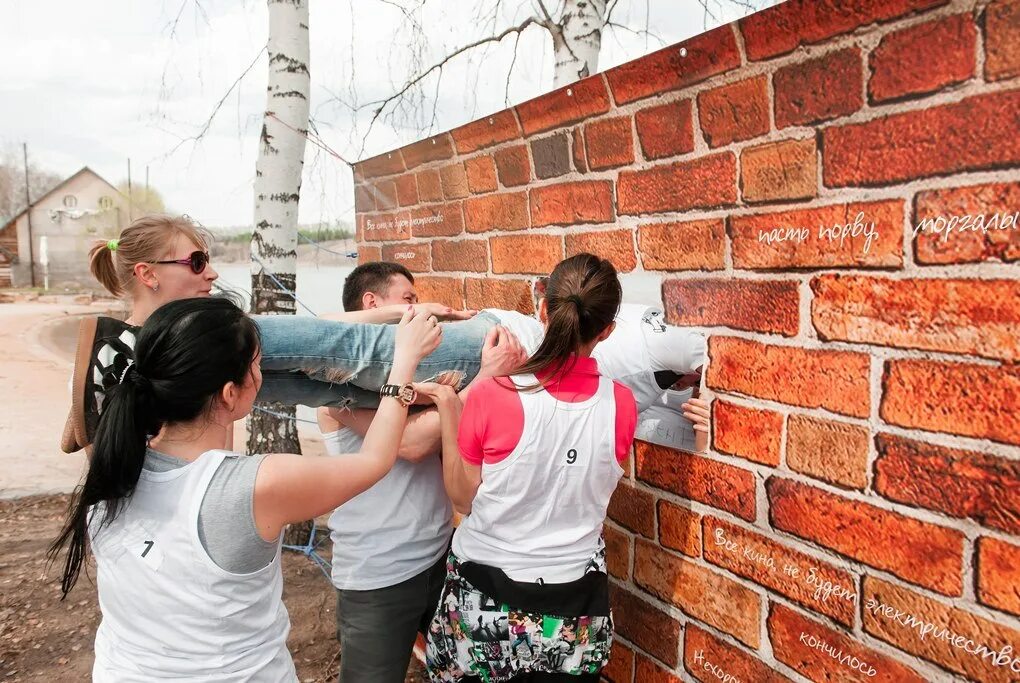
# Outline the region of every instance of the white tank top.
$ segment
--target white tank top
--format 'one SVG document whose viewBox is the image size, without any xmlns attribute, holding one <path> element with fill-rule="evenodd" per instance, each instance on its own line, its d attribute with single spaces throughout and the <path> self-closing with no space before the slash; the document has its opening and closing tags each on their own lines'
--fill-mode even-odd
<svg viewBox="0 0 1020 683">
<path fill-rule="evenodd" d="M 290 625 L 282 597 L 282 576 L 279 551 L 271 564 L 251 574 L 233 574 L 218 567 L 203 548 L 198 533 L 198 513 L 209 482 L 225 457 L 244 457 L 230 452 L 209 450 L 187 466 L 164 472 L 144 470 L 125 508 L 113 523 L 90 534 L 98 569 L 97 582 L 102 619 L 96 635 L 93 680 L 97 682 L 143 682 L 158 679 L 229 682 L 242 681 L 274 682 L 298 680 L 286 643 Z M 95 516 L 97 527 L 102 511 Z"/>
<path fill-rule="evenodd" d="M 444 487 L 441 459 L 430 456 L 416 463 L 398 459 L 391 470 L 378 483 L 336 509 L 329 518 L 333 548 L 331 573 L 334 586 L 341 590 L 371 590 L 395 585 L 427 570 L 446 554 L 452 529 L 452 508 Z M 359 452 L 364 440 L 349 428 L 323 434 L 326 452 L 333 457 Z"/>
<path fill-rule="evenodd" d="M 615 436 L 616 410 L 613 381 L 601 376 L 598 389 L 589 399 L 576 403 L 561 402 L 545 391 L 519 392 L 524 414 L 524 429 L 519 443 L 507 457 L 496 464 L 482 464 L 482 481 L 472 505 L 472 511 L 454 533 L 453 550 L 462 561 L 473 561 L 502 569 L 513 581 L 559 583 L 580 579 L 599 546 L 608 503 L 623 473 L 616 456 Z M 517 386 L 527 386 L 537 382 L 533 374 L 512 377 Z"/>
</svg>

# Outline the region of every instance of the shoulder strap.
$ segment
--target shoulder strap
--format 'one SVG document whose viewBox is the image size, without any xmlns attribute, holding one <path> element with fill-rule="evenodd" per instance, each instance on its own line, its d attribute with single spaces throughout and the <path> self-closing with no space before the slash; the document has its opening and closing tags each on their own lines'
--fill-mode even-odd
<svg viewBox="0 0 1020 683">
<path fill-rule="evenodd" d="M 61 449 L 66 453 L 72 453 L 90 445 L 87 436 L 85 410 L 85 400 L 89 377 L 93 349 L 99 320 L 97 316 L 82 317 L 79 328 L 72 384 L 72 402 L 61 440 Z"/>
</svg>

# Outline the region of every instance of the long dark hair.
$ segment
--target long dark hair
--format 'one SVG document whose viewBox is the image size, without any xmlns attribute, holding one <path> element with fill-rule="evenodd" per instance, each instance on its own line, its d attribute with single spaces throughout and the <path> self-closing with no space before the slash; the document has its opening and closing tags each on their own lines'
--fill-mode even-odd
<svg viewBox="0 0 1020 683">
<path fill-rule="evenodd" d="M 549 384 L 572 369 L 571 357 L 582 346 L 591 342 L 615 320 L 622 298 L 622 289 L 615 268 L 609 261 L 588 253 L 581 253 L 561 261 L 548 277 L 545 296 L 548 323 L 543 340 L 535 352 L 514 374 L 528 374 L 543 370 L 551 372 L 543 382 L 527 389 Z"/>
<path fill-rule="evenodd" d="M 257 327 L 237 306 L 227 300 L 214 298 L 181 299 L 165 304 L 150 315 L 137 337 L 134 365 L 129 365 L 120 384 L 112 388 L 105 398 L 85 479 L 73 494 L 63 531 L 49 549 L 49 559 L 54 560 L 67 545 L 61 587 L 64 598 L 73 587 L 86 561 L 88 529 L 96 513 L 101 513 L 98 529 L 112 522 L 126 505 L 137 485 L 145 458 L 148 438 L 157 434 L 167 424 L 194 420 L 210 407 L 212 400 L 228 382 L 243 384 L 260 347 Z"/>
</svg>

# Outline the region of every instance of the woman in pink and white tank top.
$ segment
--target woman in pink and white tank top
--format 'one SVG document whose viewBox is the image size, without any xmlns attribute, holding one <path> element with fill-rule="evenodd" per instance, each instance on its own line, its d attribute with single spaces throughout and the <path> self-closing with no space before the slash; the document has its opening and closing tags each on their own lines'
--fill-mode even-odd
<svg viewBox="0 0 1020 683">
<path fill-rule="evenodd" d="M 513 376 L 480 381 L 463 406 L 449 387 L 419 384 L 419 390 L 435 398 L 442 419 L 444 483 L 456 509 L 468 515 L 454 534 L 446 584 L 428 638 L 427 660 L 433 681 L 596 681 L 609 655 L 612 633 L 602 529 L 609 500 L 623 473 L 621 462 L 627 457 L 636 428 L 637 406 L 630 388 L 601 376 L 591 351 L 612 332 L 622 293 L 615 269 L 609 262 L 587 253 L 563 261 L 553 270 L 539 313 L 546 330 L 541 346 Z"/>
</svg>

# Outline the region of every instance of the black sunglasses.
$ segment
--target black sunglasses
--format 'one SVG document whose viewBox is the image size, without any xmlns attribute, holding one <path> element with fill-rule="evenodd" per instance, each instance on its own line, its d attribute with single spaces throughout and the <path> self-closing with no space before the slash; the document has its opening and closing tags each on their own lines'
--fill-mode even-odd
<svg viewBox="0 0 1020 683">
<path fill-rule="evenodd" d="M 155 261 L 154 264 L 177 264 L 186 265 L 190 267 L 193 273 L 200 274 L 204 271 L 210 260 L 209 253 L 202 251 L 193 251 L 187 259 Z"/>
</svg>

